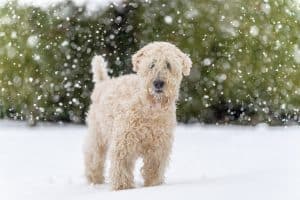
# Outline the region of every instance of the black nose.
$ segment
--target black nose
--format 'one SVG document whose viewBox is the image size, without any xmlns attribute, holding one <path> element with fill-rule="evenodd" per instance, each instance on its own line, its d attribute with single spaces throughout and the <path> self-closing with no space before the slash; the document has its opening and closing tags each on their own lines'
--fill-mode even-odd
<svg viewBox="0 0 300 200">
<path fill-rule="evenodd" d="M 155 80 L 153 83 L 153 84 L 156 90 L 157 89 L 162 89 L 165 83 L 164 81 L 160 80 Z"/>
</svg>

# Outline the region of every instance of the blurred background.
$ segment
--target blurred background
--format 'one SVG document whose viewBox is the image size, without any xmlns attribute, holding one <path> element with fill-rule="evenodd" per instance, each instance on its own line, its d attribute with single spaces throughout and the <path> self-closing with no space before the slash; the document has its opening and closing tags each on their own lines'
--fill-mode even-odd
<svg viewBox="0 0 300 200">
<path fill-rule="evenodd" d="M 56 1 L 50 4 L 42 1 L 38 4 L 21 1 L 1 1 L 0 7 L 0 118 L 8 118 L 16 120 L 26 120 L 31 126 L 40 121 L 83 123 L 90 101 L 89 97 L 93 87 L 90 66 L 91 58 L 96 54 L 103 54 L 109 62 L 109 75 L 114 77 L 131 72 L 131 55 L 144 45 L 152 41 L 170 41 L 189 54 L 193 62 L 191 75 L 183 80 L 177 113 L 179 122 L 187 123 L 232 124 L 253 125 L 263 122 L 272 125 L 299 124 L 300 120 L 300 10 L 300 2 L 296 0 L 208 0 L 151 0 L 141 1 L 137 0 L 101 1 Z"/>
</svg>

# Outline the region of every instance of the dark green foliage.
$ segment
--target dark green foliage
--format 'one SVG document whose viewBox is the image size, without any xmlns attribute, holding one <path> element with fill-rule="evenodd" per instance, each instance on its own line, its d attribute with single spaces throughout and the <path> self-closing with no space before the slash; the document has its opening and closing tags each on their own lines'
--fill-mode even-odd
<svg viewBox="0 0 300 200">
<path fill-rule="evenodd" d="M 210 1 L 197 0 L 193 1 L 152 1 L 152 3 L 140 3 L 135 13 L 135 18 L 142 25 L 138 27 L 140 31 L 141 44 L 145 44 L 153 40 L 165 40 L 173 42 L 190 55 L 194 63 L 191 76 L 183 83 L 182 94 L 179 103 L 179 119 L 184 122 L 195 121 L 202 121 L 208 123 L 236 121 L 244 124 L 262 122 L 267 122 L 273 124 L 282 123 L 282 114 L 286 115 L 285 120 L 289 120 L 287 113 L 293 113 L 293 120 L 297 121 L 298 117 L 300 104 L 299 93 L 294 93 L 298 90 L 299 84 L 298 78 L 300 65 L 295 60 L 294 55 L 295 47 L 299 42 L 299 37 L 300 30 L 299 21 L 291 3 L 287 1 L 269 1 L 269 3 L 260 1 L 230 1 L 214 0 Z"/>
<path fill-rule="evenodd" d="M 36 120 L 48 120 L 55 121 L 59 120 L 79 122 L 83 120 L 89 101 L 89 97 L 92 86 L 90 79 L 89 68 L 90 59 L 94 53 L 104 45 L 101 41 L 103 32 L 97 18 L 93 18 L 86 16 L 85 8 L 75 6 L 72 2 L 68 2 L 65 4 L 56 6 L 47 11 L 33 7 L 20 7 L 13 3 L 8 4 L 1 11 L 1 15 L 12 22 L 0 25 L 0 31 L 5 34 L 1 42 L 1 47 L 4 52 L 1 56 L 1 92 L 1 109 L 3 114 L 16 119 L 26 119 L 34 122 Z"/>
<path fill-rule="evenodd" d="M 9 117 L 17 119 L 26 119 L 33 122 L 39 120 L 83 122 L 89 103 L 89 96 L 93 86 L 91 82 L 90 61 L 94 54 L 105 54 L 109 64 L 111 77 L 131 72 L 131 56 L 136 50 L 149 42 L 156 40 L 170 41 L 190 55 L 194 63 L 191 75 L 183 81 L 180 99 L 178 103 L 178 119 L 183 122 L 225 123 L 255 124 L 261 122 L 276 124 L 299 120 L 300 94 L 300 69 L 300 41 L 299 11 L 294 9 L 293 1 L 272 0 L 266 1 L 192 0 L 185 1 L 177 0 L 170 1 L 164 0 L 143 2 L 136 0 L 130 0 L 123 4 L 115 5 L 94 13 L 88 13 L 85 7 L 79 7 L 71 2 L 62 3 L 44 10 L 36 7 L 20 7 L 15 3 L 10 3 L 0 9 L 0 117 Z"/>
</svg>

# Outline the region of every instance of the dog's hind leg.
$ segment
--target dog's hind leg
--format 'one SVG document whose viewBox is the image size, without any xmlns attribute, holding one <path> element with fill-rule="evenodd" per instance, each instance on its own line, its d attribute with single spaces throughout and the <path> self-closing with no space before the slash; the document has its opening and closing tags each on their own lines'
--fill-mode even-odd
<svg viewBox="0 0 300 200">
<path fill-rule="evenodd" d="M 104 167 L 107 150 L 107 144 L 104 143 L 103 139 L 100 138 L 101 136 L 99 132 L 96 127 L 98 127 L 91 124 L 89 124 L 89 128 L 87 137 L 85 143 L 84 157 L 85 161 L 85 173 L 87 180 L 91 183 L 95 184 L 99 184 L 104 182 Z"/>
</svg>

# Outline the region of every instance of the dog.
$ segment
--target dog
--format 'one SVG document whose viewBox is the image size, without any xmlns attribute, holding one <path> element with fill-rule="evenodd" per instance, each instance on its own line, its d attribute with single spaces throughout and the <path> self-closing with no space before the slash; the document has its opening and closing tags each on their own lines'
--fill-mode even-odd
<svg viewBox="0 0 300 200">
<path fill-rule="evenodd" d="M 91 61 L 93 76 L 93 80 L 95 84 L 91 97 L 91 104 L 87 116 L 88 132 L 85 139 L 84 151 L 85 167 L 85 174 L 88 181 L 93 184 L 99 184 L 104 182 L 104 166 L 107 154 L 111 163 L 110 172 L 111 185 L 113 190 L 129 189 L 134 187 L 134 181 L 133 170 L 136 159 L 140 157 L 143 159 L 143 166 L 141 172 L 144 179 L 144 186 L 155 186 L 163 183 L 165 170 L 168 164 L 173 141 L 173 132 L 176 126 L 176 101 L 178 98 L 180 86 L 183 76 L 189 76 L 192 65 L 191 59 L 174 45 L 167 42 L 152 42 L 143 47 L 132 56 L 133 71 L 137 74 L 124 75 L 116 78 L 109 78 L 106 68 L 107 64 L 101 56 L 95 56 Z"/>
</svg>

